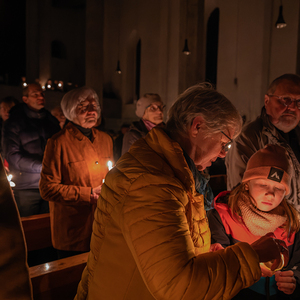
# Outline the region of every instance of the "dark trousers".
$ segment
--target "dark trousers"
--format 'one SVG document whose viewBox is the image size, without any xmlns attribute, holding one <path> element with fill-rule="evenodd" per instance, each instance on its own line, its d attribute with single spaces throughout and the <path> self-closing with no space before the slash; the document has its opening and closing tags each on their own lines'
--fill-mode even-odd
<svg viewBox="0 0 300 300">
<path fill-rule="evenodd" d="M 48 213 L 49 211 L 49 206 L 48 202 L 42 199 L 40 195 L 39 189 L 34 189 L 22 190 L 14 189 L 13 191 L 14 195 L 18 208 L 21 217 L 24 217 L 39 214 Z"/>
</svg>

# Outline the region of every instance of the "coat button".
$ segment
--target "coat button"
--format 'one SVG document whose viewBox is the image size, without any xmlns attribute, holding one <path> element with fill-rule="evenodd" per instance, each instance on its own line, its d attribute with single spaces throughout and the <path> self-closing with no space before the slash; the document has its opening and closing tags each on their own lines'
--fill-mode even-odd
<svg viewBox="0 0 300 300">
<path fill-rule="evenodd" d="M 98 164 L 98 161 L 96 161 L 95 164 Z"/>
</svg>

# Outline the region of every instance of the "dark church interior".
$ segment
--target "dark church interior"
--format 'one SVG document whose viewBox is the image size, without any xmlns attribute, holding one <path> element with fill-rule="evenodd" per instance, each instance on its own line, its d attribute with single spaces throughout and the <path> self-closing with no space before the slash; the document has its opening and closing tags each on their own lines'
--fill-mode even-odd
<svg viewBox="0 0 300 300">
<path fill-rule="evenodd" d="M 103 152 L 108 163 L 115 165 L 129 148 L 124 152 L 124 135 L 135 126 L 143 138 L 154 127 L 164 126 L 168 121 L 168 111 L 176 101 L 189 87 L 205 82 L 228 99 L 239 113 L 243 128 L 259 117 L 268 97 L 272 97 L 269 87 L 273 80 L 284 74 L 300 74 L 300 0 L 256 0 L 252 1 L 232 0 L 32 0 L 23 1 L 0 0 L 0 107 L 9 102 L 11 112 L 17 111 L 13 106 L 26 105 L 32 88 L 37 86 L 42 107 L 50 117 L 63 123 L 55 132 L 53 123 L 48 130 L 56 133 L 72 126 L 92 142 L 95 128 L 102 133 Z M 23 265 L 20 275 L 24 272 L 22 287 L 13 287 L 11 293 L 0 295 L 1 299 L 69 300 L 74 298 L 88 259 L 89 251 L 79 247 L 73 252 L 66 248 L 73 255 L 60 256 L 53 244 L 53 207 L 45 213 L 23 214 L 17 210 L 22 194 L 19 181 L 15 187 L 14 177 L 7 179 L 10 174 L 26 172 L 21 170 L 14 171 L 14 164 L 7 158 L 9 151 L 5 141 L 7 120 L 1 116 L 1 181 L 3 185 L 0 202 L 3 206 L 0 224 L 4 244 L 8 235 L 17 237 L 5 246 L 0 246 L 0 278 L 16 277 L 18 266 Z M 225 159 L 225 154 L 212 159 L 207 167 L 198 169 L 205 184 L 203 190 L 204 199 L 210 199 L 209 206 L 218 194 L 228 190 L 229 184 Z M 87 152 L 87 143 L 80 152 L 87 156 L 83 160 L 93 159 L 93 171 L 84 176 L 82 164 L 76 166 L 78 174 L 72 175 L 73 165 L 82 161 L 66 162 L 66 169 L 70 171 L 69 185 L 75 184 L 76 180 L 83 182 L 78 173 L 88 181 L 97 182 L 85 194 L 95 206 L 88 211 L 92 215 L 99 200 L 98 187 L 104 185 L 111 166 L 104 166 L 106 171 L 102 178 L 88 178 L 101 165 L 99 157 Z M 91 111 L 97 116 L 93 126 L 83 126 L 64 115 L 69 103 L 63 107 L 63 98 L 76 90 L 90 95 L 85 100 L 82 114 Z M 38 177 L 54 179 L 55 172 L 49 176 L 48 169 L 60 169 L 62 181 L 67 181 L 65 173 L 52 162 L 60 154 L 55 140 L 48 165 L 45 158 L 39 168 Z M 297 133 L 293 135 L 278 127 L 279 132 L 288 142 L 295 154 L 294 162 L 298 167 L 300 155 L 300 145 Z M 19 245 L 18 259 L 10 272 L 6 267 L 6 253 L 14 254 L 15 245 Z M 296 92 L 291 92 L 287 97 L 278 99 L 287 107 L 294 105 L 300 109 Z M 148 107 L 162 119 L 157 123 L 145 117 Z M 229 131 L 222 132 L 222 139 L 231 144 L 237 136 Z M 43 128 L 40 140 L 44 139 L 43 151 L 51 136 Z M 82 105 L 70 99 L 78 116 Z M 35 133 L 26 138 L 24 149 L 34 140 Z M 156 292 L 151 291 L 151 297 L 142 299 L 174 299 L 156 297 Z M 137 113 L 139 102 L 144 104 L 141 116 Z M 76 226 L 61 230 L 69 234 Z M 49 197 L 52 187 L 42 193 Z M 83 193 L 79 186 L 74 195 Z M 35 171 L 26 170 L 29 178 Z M 53 111 L 59 111 L 62 122 Z M 17 137 L 23 138 L 23 133 L 15 133 Z M 142 274 L 139 280 L 145 280 Z"/>
</svg>

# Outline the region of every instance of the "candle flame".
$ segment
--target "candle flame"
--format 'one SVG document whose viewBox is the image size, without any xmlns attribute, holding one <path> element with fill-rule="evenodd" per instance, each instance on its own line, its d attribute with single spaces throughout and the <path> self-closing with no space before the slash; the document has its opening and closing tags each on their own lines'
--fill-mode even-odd
<svg viewBox="0 0 300 300">
<path fill-rule="evenodd" d="M 109 171 L 113 168 L 112 160 L 111 162 L 110 159 L 107 163 L 107 164 Z"/>
<path fill-rule="evenodd" d="M 8 176 L 7 174 L 7 179 L 10 184 L 11 187 L 15 187 L 15 183 L 12 181 L 11 180 L 13 176 L 14 175 L 10 174 Z"/>
</svg>

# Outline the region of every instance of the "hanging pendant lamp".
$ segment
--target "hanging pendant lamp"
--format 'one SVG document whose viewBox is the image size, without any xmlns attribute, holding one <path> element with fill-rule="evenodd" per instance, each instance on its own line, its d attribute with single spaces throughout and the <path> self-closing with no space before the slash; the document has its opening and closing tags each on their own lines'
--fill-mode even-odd
<svg viewBox="0 0 300 300">
<path fill-rule="evenodd" d="M 191 52 L 190 51 L 188 47 L 188 41 L 189 40 L 185 39 L 184 47 L 182 51 L 185 55 L 190 55 Z"/>
<path fill-rule="evenodd" d="M 277 29 L 278 28 L 279 29 L 283 28 L 287 26 L 286 22 L 284 21 L 283 14 L 283 7 L 281 4 L 279 8 L 279 13 L 278 18 L 275 25 Z"/>
<path fill-rule="evenodd" d="M 118 59 L 117 63 L 117 67 L 115 71 L 117 74 L 121 74 L 122 72 L 120 68 L 120 62 Z"/>
</svg>

